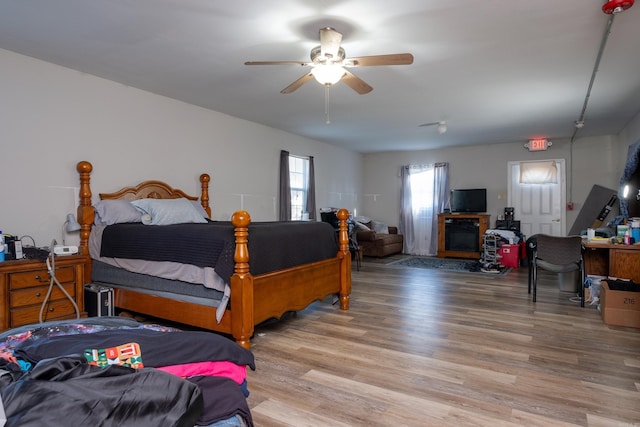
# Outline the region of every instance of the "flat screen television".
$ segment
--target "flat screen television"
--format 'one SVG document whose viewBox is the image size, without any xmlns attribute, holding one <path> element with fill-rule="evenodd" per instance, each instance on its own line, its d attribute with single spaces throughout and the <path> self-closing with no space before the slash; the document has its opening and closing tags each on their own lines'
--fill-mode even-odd
<svg viewBox="0 0 640 427">
<path fill-rule="evenodd" d="M 487 206 L 486 189 L 452 189 L 450 195 L 450 211 L 453 213 L 483 213 L 487 211 Z"/>
</svg>

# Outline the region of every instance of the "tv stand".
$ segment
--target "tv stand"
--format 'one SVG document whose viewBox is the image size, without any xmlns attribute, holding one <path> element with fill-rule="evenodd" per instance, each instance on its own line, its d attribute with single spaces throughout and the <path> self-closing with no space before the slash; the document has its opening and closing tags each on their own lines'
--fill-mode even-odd
<svg viewBox="0 0 640 427">
<path fill-rule="evenodd" d="M 490 224 L 490 214 L 438 214 L 438 257 L 443 258 L 447 257 L 480 259 L 483 242 L 483 237 Z"/>
</svg>

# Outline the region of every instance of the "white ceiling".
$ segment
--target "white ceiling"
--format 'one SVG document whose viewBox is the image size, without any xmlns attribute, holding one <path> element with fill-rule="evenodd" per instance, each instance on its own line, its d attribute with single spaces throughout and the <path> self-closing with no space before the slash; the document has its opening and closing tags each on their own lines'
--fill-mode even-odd
<svg viewBox="0 0 640 427">
<path fill-rule="evenodd" d="M 234 0 L 0 0 L 0 48 L 9 50 L 210 109 L 360 152 L 427 149 L 455 145 L 525 141 L 533 137 L 571 138 L 581 114 L 609 17 L 601 11 L 604 0 L 402 0 L 391 2 L 384 0 Z M 585 126 L 577 132 L 577 137 L 619 133 L 640 110 L 640 4 L 615 15 L 584 115 Z M 245 66 L 244 61 L 283 60 L 308 61 L 310 49 L 319 44 L 318 29 L 329 25 L 343 33 L 342 45 L 348 57 L 408 52 L 415 56 L 413 65 L 352 68 L 352 72 L 375 88 L 371 93 L 360 96 L 342 82 L 331 88 L 329 102 L 331 124 L 325 124 L 324 88 L 313 80 L 290 95 L 279 91 L 308 71 L 297 65 Z M 422 123 L 446 120 L 449 131 L 440 136 L 434 127 L 418 127 Z"/>
</svg>

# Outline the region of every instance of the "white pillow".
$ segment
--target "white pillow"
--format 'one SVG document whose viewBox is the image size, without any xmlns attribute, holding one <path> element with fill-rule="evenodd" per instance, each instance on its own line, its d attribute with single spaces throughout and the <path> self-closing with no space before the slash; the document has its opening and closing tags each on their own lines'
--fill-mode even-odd
<svg viewBox="0 0 640 427">
<path fill-rule="evenodd" d="M 377 233 L 384 234 L 389 234 L 389 232 L 387 224 L 373 220 L 371 222 L 373 230 Z"/>
<path fill-rule="evenodd" d="M 370 223 L 373 220 L 369 217 L 363 216 L 357 216 L 353 218 L 354 220 L 355 221 L 364 224 Z"/>
<path fill-rule="evenodd" d="M 133 200 L 131 203 L 143 214 L 142 219 L 143 224 L 148 225 L 167 225 L 185 223 L 206 223 L 207 221 L 189 200 L 184 198 L 170 199 L 147 199 Z"/>
<path fill-rule="evenodd" d="M 112 200 L 99 200 L 94 206 L 95 217 L 94 220 L 94 224 L 99 225 L 110 225 L 120 223 L 124 223 L 141 222 L 141 212 L 127 200 L 121 200 L 116 199 Z"/>
<path fill-rule="evenodd" d="M 357 230 L 370 231 L 372 230 L 364 224 L 361 223 L 357 221 L 355 221 L 355 226 Z"/>
</svg>

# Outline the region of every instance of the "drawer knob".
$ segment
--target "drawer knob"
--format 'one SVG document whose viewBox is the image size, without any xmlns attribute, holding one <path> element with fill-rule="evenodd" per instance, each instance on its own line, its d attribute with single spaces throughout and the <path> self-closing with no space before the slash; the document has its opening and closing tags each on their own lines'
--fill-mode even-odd
<svg viewBox="0 0 640 427">
<path fill-rule="evenodd" d="M 55 310 L 55 308 L 49 308 L 49 312 L 54 312 Z"/>
<path fill-rule="evenodd" d="M 48 277 L 46 278 L 41 277 L 43 276 L 37 275 L 36 274 L 35 279 L 42 283 L 45 283 L 49 281 L 49 279 Z"/>
<path fill-rule="evenodd" d="M 39 297 L 37 298 L 41 297 L 41 293 L 39 292 L 38 292 L 36 293 L 36 297 Z"/>
</svg>

